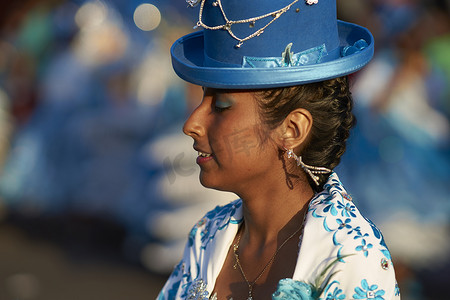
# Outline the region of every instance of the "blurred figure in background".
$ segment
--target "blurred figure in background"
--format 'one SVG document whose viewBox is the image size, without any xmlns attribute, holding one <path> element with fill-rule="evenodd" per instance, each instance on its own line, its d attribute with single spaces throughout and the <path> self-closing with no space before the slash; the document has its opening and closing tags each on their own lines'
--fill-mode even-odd
<svg viewBox="0 0 450 300">
<path fill-rule="evenodd" d="M 183 148 L 180 143 L 181 124 L 198 99 L 193 89 L 174 77 L 168 52 L 173 40 L 185 26 L 184 19 L 177 17 L 176 8 L 169 3 L 159 6 L 136 2 L 127 4 L 120 1 L 81 1 L 31 1 L 29 11 L 21 12 L 23 20 L 13 28 L 7 27 L 2 36 L 3 46 L 10 50 L 4 60 L 17 61 L 13 66 L 5 66 L 1 83 L 10 97 L 16 128 L 10 154 L 0 176 L 0 194 L 11 218 L 40 221 L 55 220 L 59 227 L 74 230 L 73 221 L 90 226 L 103 226 L 105 230 L 118 230 L 116 240 L 121 240 L 122 253 L 130 262 L 138 262 L 154 272 L 169 273 L 182 251 L 181 243 L 189 231 L 184 222 L 191 224 L 205 211 L 230 198 L 223 193 L 199 190 L 198 171 L 189 165 L 184 173 L 179 159 L 191 152 L 190 142 Z M 84 240 L 95 244 L 98 237 L 94 231 Z M 170 228 L 166 228 L 167 219 L 174 218 L 178 221 Z M 198 200 L 192 208 L 187 201 L 190 197 Z M 217 195 L 217 203 L 210 201 L 211 193 Z M 157 253 L 164 253 L 163 260 Z M 166 12 L 161 18 L 161 11 Z"/>
<path fill-rule="evenodd" d="M 376 54 L 368 68 L 359 74 L 353 89 L 358 118 L 358 124 L 342 166 L 350 166 L 346 172 L 355 198 L 366 198 L 364 205 L 370 213 L 369 217 L 377 221 L 384 232 L 397 265 L 399 281 L 405 299 L 440 299 L 445 288 L 444 282 L 448 282 L 447 270 L 450 262 L 449 222 L 450 210 L 450 128 L 448 108 L 450 102 L 448 54 L 450 50 L 449 5 L 444 1 L 368 1 L 363 11 L 371 15 L 353 15 L 372 23 L 377 43 Z M 357 190 L 361 183 L 371 179 L 386 189 Z M 342 1 L 348 4 L 355 1 Z"/>
</svg>

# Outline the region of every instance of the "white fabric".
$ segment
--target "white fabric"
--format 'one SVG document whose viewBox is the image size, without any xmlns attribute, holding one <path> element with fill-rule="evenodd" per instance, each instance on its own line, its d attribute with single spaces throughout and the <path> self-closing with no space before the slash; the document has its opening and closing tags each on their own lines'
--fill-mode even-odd
<svg viewBox="0 0 450 300">
<path fill-rule="evenodd" d="M 380 300 L 401 299 L 396 280 L 390 254 L 385 244 L 381 233 L 372 222 L 362 216 L 343 187 L 337 175 L 333 172 L 324 186 L 324 190 L 311 200 L 305 222 L 298 258 L 292 279 L 309 284 L 315 290 L 322 289 L 320 295 L 312 295 L 310 299 L 375 299 Z M 175 269 L 157 299 L 209 299 L 214 288 L 216 280 L 224 263 L 227 253 L 242 222 L 242 200 L 239 199 L 225 206 L 219 206 L 205 215 L 191 230 L 182 261 Z M 317 278 L 326 270 L 324 280 L 318 286 L 314 286 Z"/>
</svg>

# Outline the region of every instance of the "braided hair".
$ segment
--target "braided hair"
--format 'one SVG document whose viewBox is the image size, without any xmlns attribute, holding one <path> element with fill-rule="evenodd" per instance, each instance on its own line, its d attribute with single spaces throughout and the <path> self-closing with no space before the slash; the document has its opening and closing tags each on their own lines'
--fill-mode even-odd
<svg viewBox="0 0 450 300">
<path fill-rule="evenodd" d="M 325 167 L 332 170 L 339 164 L 341 157 L 344 153 L 346 148 L 346 142 L 349 136 L 350 129 L 356 124 L 356 119 L 352 112 L 353 102 L 350 91 L 348 78 L 345 76 L 320 82 L 290 87 L 269 89 L 261 90 L 256 92 L 256 96 L 264 126 L 270 130 L 274 129 L 280 125 L 292 110 L 299 108 L 307 109 L 311 114 L 313 118 L 312 128 L 301 154 L 305 164 L 316 166 Z M 328 176 L 326 175 L 319 175 L 319 187 L 310 181 L 310 185 L 317 190 L 321 190 Z"/>
</svg>

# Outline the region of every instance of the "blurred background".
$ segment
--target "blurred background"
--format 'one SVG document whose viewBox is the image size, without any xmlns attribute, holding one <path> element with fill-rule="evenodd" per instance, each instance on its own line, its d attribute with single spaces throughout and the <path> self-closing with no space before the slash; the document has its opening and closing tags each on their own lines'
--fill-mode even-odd
<svg viewBox="0 0 450 300">
<path fill-rule="evenodd" d="M 169 49 L 175 39 L 191 31 L 197 20 L 198 9 L 189 9 L 183 0 L 113 0 L 105 1 L 67 0 L 2 1 L 0 8 L 0 300 L 65 299 L 154 299 L 180 256 L 189 229 L 209 209 L 234 199 L 235 195 L 203 189 L 198 182 L 198 172 L 191 140 L 182 134 L 181 127 L 188 114 L 201 98 L 201 89 L 183 82 L 172 72 Z M 358 124 L 349 142 L 348 148 L 337 171 L 361 210 L 382 229 L 393 256 L 403 299 L 447 299 L 450 265 L 450 0 L 337 0 L 339 18 L 368 27 L 374 35 L 376 43 L 375 58 L 365 69 L 351 76 Z"/>
</svg>

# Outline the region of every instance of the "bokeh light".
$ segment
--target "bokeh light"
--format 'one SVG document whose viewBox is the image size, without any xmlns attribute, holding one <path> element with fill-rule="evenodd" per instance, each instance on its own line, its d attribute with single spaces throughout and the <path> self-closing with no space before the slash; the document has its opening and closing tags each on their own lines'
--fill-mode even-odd
<svg viewBox="0 0 450 300">
<path fill-rule="evenodd" d="M 75 17 L 75 21 L 80 30 L 74 39 L 73 43 L 74 51 L 80 60 L 89 65 L 103 65 L 121 59 L 124 55 L 128 46 L 128 37 L 124 31 L 123 25 L 121 21 L 107 4 L 100 1 L 87 2 L 80 7 L 76 13 Z"/>
<path fill-rule="evenodd" d="M 94 27 L 99 25 L 103 23 L 106 18 L 107 14 L 107 8 L 102 2 L 98 1 L 92 2 L 87 2 L 80 7 L 75 16 L 75 21 L 79 28 L 83 29 L 85 28 Z"/>
<path fill-rule="evenodd" d="M 135 11 L 133 18 L 135 23 L 138 28 L 144 31 L 151 31 L 157 28 L 161 21 L 161 14 L 158 8 L 150 3 L 145 3 L 138 6 Z"/>
</svg>

